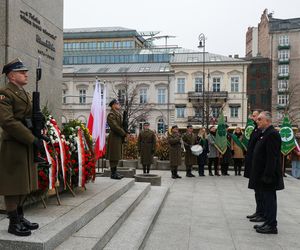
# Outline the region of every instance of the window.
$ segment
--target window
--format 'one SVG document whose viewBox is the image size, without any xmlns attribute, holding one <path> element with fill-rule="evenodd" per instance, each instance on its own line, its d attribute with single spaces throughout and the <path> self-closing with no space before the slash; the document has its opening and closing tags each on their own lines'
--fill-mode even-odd
<svg viewBox="0 0 300 250">
<path fill-rule="evenodd" d="M 124 105 L 126 97 L 126 90 L 124 89 L 119 89 L 118 92 L 118 99 L 121 105 Z"/>
<path fill-rule="evenodd" d="M 289 65 L 279 65 L 278 68 L 278 72 L 279 76 L 288 76 L 289 74 Z"/>
<path fill-rule="evenodd" d="M 288 61 L 290 56 L 289 50 L 280 50 L 279 49 L 278 54 L 279 61 Z"/>
<path fill-rule="evenodd" d="M 231 92 L 239 92 L 239 77 L 231 77 Z"/>
<path fill-rule="evenodd" d="M 220 90 L 221 78 L 219 77 L 213 77 L 213 87 L 212 85 L 213 89 L 213 92 L 220 92 Z"/>
<path fill-rule="evenodd" d="M 158 133 L 164 133 L 165 131 L 164 120 L 161 118 L 160 118 L 157 123 L 157 129 Z"/>
<path fill-rule="evenodd" d="M 279 80 L 278 83 L 278 90 L 281 91 L 287 91 L 288 89 L 289 81 L 287 80 Z"/>
<path fill-rule="evenodd" d="M 62 100 L 63 104 L 66 104 L 66 96 L 67 90 L 63 90 L 62 93 Z"/>
<path fill-rule="evenodd" d="M 250 96 L 249 101 L 251 106 L 256 104 L 256 96 L 257 95 L 253 94 L 251 95 Z"/>
<path fill-rule="evenodd" d="M 230 107 L 230 114 L 231 118 L 238 118 L 238 109 L 240 108 L 236 107 Z"/>
<path fill-rule="evenodd" d="M 177 106 L 176 111 L 177 118 L 184 118 L 185 116 L 185 108 L 183 107 L 178 107 Z"/>
<path fill-rule="evenodd" d="M 251 89 L 255 89 L 256 87 L 256 81 L 257 80 L 253 79 L 250 81 L 250 85 Z"/>
<path fill-rule="evenodd" d="M 140 96 L 140 103 L 143 104 L 147 103 L 147 89 L 141 89 L 139 90 Z"/>
<path fill-rule="evenodd" d="M 195 92 L 203 92 L 203 78 L 198 77 L 196 78 L 195 79 Z"/>
<path fill-rule="evenodd" d="M 268 80 L 266 79 L 261 79 L 260 82 L 261 88 L 265 88 L 268 87 Z"/>
<path fill-rule="evenodd" d="M 213 107 L 211 108 L 212 112 L 212 117 L 217 118 L 219 117 L 219 112 L 220 108 L 218 107 Z"/>
<path fill-rule="evenodd" d="M 281 105 L 287 105 L 288 103 L 288 98 L 289 100 L 288 95 L 278 95 L 278 104 Z"/>
<path fill-rule="evenodd" d="M 177 81 L 177 93 L 185 93 L 185 78 L 178 78 Z"/>
<path fill-rule="evenodd" d="M 163 104 L 166 103 L 166 89 L 164 88 L 158 88 L 158 102 L 159 104 Z"/>
<path fill-rule="evenodd" d="M 85 104 L 86 102 L 86 89 L 79 89 L 79 103 L 81 104 Z"/>
<path fill-rule="evenodd" d="M 146 122 L 145 119 L 141 119 L 139 122 L 139 129 L 142 130 L 143 128 L 144 123 Z"/>
<path fill-rule="evenodd" d="M 279 37 L 279 45 L 284 46 L 289 45 L 289 39 L 288 35 L 282 35 L 280 36 Z"/>
</svg>

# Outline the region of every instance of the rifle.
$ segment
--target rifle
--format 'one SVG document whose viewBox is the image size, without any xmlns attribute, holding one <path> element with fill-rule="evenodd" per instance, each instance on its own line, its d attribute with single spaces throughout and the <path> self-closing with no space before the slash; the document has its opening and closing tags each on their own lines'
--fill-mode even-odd
<svg viewBox="0 0 300 250">
<path fill-rule="evenodd" d="M 128 115 L 128 111 L 125 109 L 123 113 L 123 117 L 122 126 L 125 132 L 128 133 L 129 122 Z"/>
<path fill-rule="evenodd" d="M 42 72 L 40 60 L 40 56 L 38 59 L 38 65 L 36 71 L 36 89 L 33 93 L 32 103 L 33 107 L 32 112 L 32 122 L 33 126 L 32 131 L 35 137 L 41 140 L 41 139 L 45 140 L 45 138 L 42 134 L 42 128 L 43 130 L 45 124 L 44 117 L 41 111 L 40 104 L 40 93 L 38 90 L 38 83 L 41 79 Z M 39 157 L 39 150 L 43 148 L 40 144 L 40 147 L 34 147 L 34 162 L 43 163 L 46 161 L 43 158 Z"/>
</svg>

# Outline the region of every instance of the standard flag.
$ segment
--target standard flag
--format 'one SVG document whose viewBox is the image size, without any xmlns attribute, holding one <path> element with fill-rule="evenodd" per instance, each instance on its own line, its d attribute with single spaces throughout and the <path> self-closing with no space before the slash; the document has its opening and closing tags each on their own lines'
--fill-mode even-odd
<svg viewBox="0 0 300 250">
<path fill-rule="evenodd" d="M 218 125 L 216 134 L 215 145 L 218 150 L 221 154 L 224 154 L 226 152 L 227 148 L 227 133 L 226 126 L 223 113 L 222 111 L 218 119 Z"/>
<path fill-rule="evenodd" d="M 288 154 L 296 147 L 295 138 L 292 128 L 291 124 L 287 115 L 284 118 L 279 132 L 281 137 L 282 142 L 281 147 L 281 151 L 283 155 L 287 155 Z"/>
<path fill-rule="evenodd" d="M 247 122 L 243 136 L 243 137 L 241 142 L 245 150 L 247 150 L 249 139 L 250 141 L 250 137 L 252 133 L 255 128 L 255 125 L 253 120 L 249 118 L 248 118 Z"/>
<path fill-rule="evenodd" d="M 106 88 L 104 84 L 100 84 L 98 80 L 96 80 L 95 89 L 91 108 L 91 112 L 88 121 L 88 128 L 95 144 L 95 158 L 98 159 L 104 155 L 106 150 L 105 142 L 106 134 Z"/>
</svg>

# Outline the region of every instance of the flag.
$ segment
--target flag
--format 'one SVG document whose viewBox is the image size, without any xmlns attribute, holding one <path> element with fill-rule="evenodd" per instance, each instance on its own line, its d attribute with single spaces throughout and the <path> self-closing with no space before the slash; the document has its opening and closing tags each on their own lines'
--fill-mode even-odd
<svg viewBox="0 0 300 250">
<path fill-rule="evenodd" d="M 239 147 L 243 150 L 245 150 L 245 146 L 241 141 L 235 134 L 231 134 L 231 137 L 233 140 L 237 145 Z"/>
<path fill-rule="evenodd" d="M 287 155 L 288 154 L 296 147 L 295 138 L 291 125 L 291 124 L 287 115 L 285 115 L 279 132 L 281 137 L 282 142 L 281 147 L 281 151 L 283 155 Z"/>
<path fill-rule="evenodd" d="M 226 152 L 227 148 L 227 133 L 226 126 L 223 113 L 222 111 L 218 119 L 218 125 L 216 134 L 215 145 L 218 150 L 221 154 L 224 154 Z"/>
<path fill-rule="evenodd" d="M 255 125 L 253 120 L 249 118 L 248 118 L 247 122 L 243 136 L 243 137 L 241 142 L 245 150 L 247 150 L 249 139 L 250 141 L 250 137 L 255 128 Z"/>
<path fill-rule="evenodd" d="M 104 155 L 106 150 L 105 142 L 106 136 L 106 88 L 104 84 L 100 84 L 97 79 L 96 81 L 95 88 L 91 109 L 90 115 L 88 121 L 88 126 L 87 126 L 95 144 L 94 153 L 95 151 L 95 158 L 98 159 Z"/>
</svg>

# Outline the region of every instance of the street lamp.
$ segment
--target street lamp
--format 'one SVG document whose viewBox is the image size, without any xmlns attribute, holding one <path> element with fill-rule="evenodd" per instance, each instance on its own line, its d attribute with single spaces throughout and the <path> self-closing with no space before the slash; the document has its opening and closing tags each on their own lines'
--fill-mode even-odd
<svg viewBox="0 0 300 250">
<path fill-rule="evenodd" d="M 206 38 L 204 34 L 202 32 L 198 37 L 199 43 L 198 47 L 199 49 L 201 48 L 203 49 L 203 53 L 202 57 L 203 61 L 203 70 L 202 87 L 202 99 L 203 103 L 202 116 L 202 125 L 204 128 L 205 120 L 205 42 Z M 208 128 L 208 124 L 206 124 L 207 126 Z M 208 113 L 208 110 L 207 111 Z"/>
</svg>

